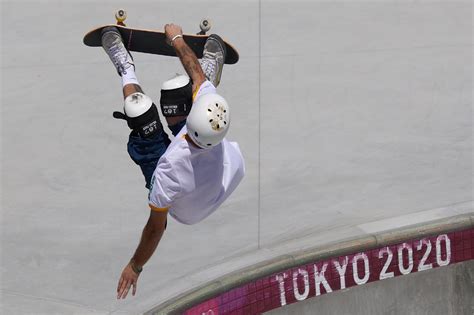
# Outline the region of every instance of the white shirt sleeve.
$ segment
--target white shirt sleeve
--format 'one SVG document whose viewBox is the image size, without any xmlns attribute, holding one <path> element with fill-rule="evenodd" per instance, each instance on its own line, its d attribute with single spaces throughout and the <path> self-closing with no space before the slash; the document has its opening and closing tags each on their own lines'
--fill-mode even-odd
<svg viewBox="0 0 474 315">
<path fill-rule="evenodd" d="M 151 183 L 152 186 L 150 190 L 149 199 L 149 203 L 152 208 L 157 208 L 153 210 L 167 209 L 171 206 L 174 200 L 181 190 L 179 179 L 177 175 L 170 162 L 165 158 L 161 158 L 158 163 L 152 178 Z"/>
<path fill-rule="evenodd" d="M 197 92 L 193 97 L 193 102 L 195 101 L 201 96 L 212 93 L 213 94 L 217 93 L 216 89 L 213 84 L 209 81 L 206 81 L 202 83 Z"/>
</svg>

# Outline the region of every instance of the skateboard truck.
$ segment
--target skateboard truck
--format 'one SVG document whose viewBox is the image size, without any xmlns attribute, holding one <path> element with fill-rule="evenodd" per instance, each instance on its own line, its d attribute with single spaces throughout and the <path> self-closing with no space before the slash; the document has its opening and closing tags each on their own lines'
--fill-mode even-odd
<svg viewBox="0 0 474 315">
<path fill-rule="evenodd" d="M 117 25 L 123 26 L 127 26 L 124 23 L 127 17 L 127 14 L 125 10 L 123 9 L 119 9 L 115 14 L 116 21 Z"/>
<path fill-rule="evenodd" d="M 127 25 L 123 22 L 127 19 L 127 13 L 124 9 L 120 9 L 116 11 L 115 16 L 116 20 L 116 24 L 124 27 Z M 205 19 L 202 19 L 199 26 L 201 31 L 196 34 L 198 35 L 206 35 L 206 31 L 207 33 L 211 28 L 211 21 L 207 18 L 203 18 Z"/>
<path fill-rule="evenodd" d="M 202 19 L 199 26 L 200 26 L 201 31 L 198 33 L 196 34 L 199 35 L 206 35 L 206 31 L 207 32 L 210 30 L 211 26 L 211 21 L 209 19 L 205 18 L 206 19 Z"/>
</svg>

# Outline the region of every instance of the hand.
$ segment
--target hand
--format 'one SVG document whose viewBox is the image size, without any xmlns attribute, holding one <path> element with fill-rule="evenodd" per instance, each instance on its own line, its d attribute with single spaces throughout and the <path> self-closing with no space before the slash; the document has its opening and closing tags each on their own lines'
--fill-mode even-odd
<svg viewBox="0 0 474 315">
<path fill-rule="evenodd" d="M 133 286 L 133 288 L 132 295 L 135 296 L 139 274 L 135 273 L 131 266 L 130 262 L 124 269 L 122 272 L 121 277 L 118 284 L 117 290 L 118 296 L 117 294 L 117 299 L 124 299 L 127 297 L 130 287 Z"/>
<path fill-rule="evenodd" d="M 181 35 L 183 34 L 182 29 L 179 25 L 171 24 L 166 24 L 164 28 L 166 37 L 168 42 L 171 44 L 171 40 L 177 35 Z"/>
</svg>

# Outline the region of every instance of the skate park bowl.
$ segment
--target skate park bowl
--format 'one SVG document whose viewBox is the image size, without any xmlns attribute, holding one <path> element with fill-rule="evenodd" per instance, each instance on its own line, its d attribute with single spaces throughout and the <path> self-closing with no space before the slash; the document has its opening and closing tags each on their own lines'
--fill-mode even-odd
<svg viewBox="0 0 474 315">
<path fill-rule="evenodd" d="M 144 314 L 200 314 L 318 314 L 380 314 L 384 313 L 409 314 L 471 314 L 474 309 L 474 243 L 474 215 L 462 215 L 451 218 L 369 235 L 278 257 L 222 277 L 160 305 Z M 340 290 L 344 291 L 338 295 L 326 297 L 326 295 Z M 445 270 L 433 269 L 444 266 Z"/>
<path fill-rule="evenodd" d="M 289 1 L 273 0 L 217 1 L 146 0 L 136 1 L 27 1 L 1 0 L 1 38 L 1 234 L 0 314 L 35 314 L 120 315 L 181 313 L 196 314 L 473 314 L 473 80 L 472 1 Z M 232 124 L 227 138 L 238 143 L 245 159 L 246 175 L 237 189 L 216 212 L 198 224 L 186 226 L 171 219 L 157 249 L 140 274 L 136 295 L 117 301 L 115 292 L 122 270 L 133 255 L 150 212 L 142 173 L 127 155 L 128 126 L 112 117 L 112 112 L 124 109 L 121 80 L 103 49 L 84 46 L 83 35 L 98 26 L 115 22 L 114 14 L 119 7 L 127 10 L 127 26 L 161 30 L 166 23 L 180 24 L 186 33 L 198 33 L 201 19 L 211 18 L 213 31 L 234 45 L 241 55 L 238 64 L 225 66 L 218 90 L 232 109 Z M 133 53 L 136 75 L 144 91 L 158 104 L 162 82 L 185 70 L 177 58 Z"/>
</svg>

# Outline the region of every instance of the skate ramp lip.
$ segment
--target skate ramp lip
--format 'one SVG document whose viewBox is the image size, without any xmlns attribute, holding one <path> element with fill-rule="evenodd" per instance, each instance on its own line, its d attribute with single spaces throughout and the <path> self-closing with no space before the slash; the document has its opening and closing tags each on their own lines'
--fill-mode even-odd
<svg viewBox="0 0 474 315">
<path fill-rule="evenodd" d="M 280 256 L 233 272 L 188 291 L 149 310 L 144 314 L 219 314 L 223 311 L 240 311 L 246 314 L 258 314 L 319 295 L 370 282 L 440 267 L 474 259 L 474 212 L 433 221 L 415 224 L 405 227 L 370 234 Z M 325 279 L 324 272 L 330 262 L 338 261 L 342 266 L 341 257 L 345 257 L 349 277 L 344 274 L 344 281 L 340 279 Z M 378 274 L 367 275 L 367 264 L 371 264 L 370 271 L 374 271 L 374 260 L 378 258 L 383 260 L 382 265 L 377 266 Z M 388 263 L 388 251 L 395 255 L 390 259 L 395 265 Z M 320 282 L 314 283 L 315 275 L 310 269 L 314 269 Z M 397 249 L 404 257 L 398 257 L 400 266 L 397 265 Z M 341 281 L 339 288 L 333 284 Z M 365 264 L 366 272 L 361 274 Z M 393 267 L 399 267 L 394 273 Z M 293 272 L 293 282 L 290 274 Z M 349 272 L 353 269 L 354 273 Z"/>
</svg>

